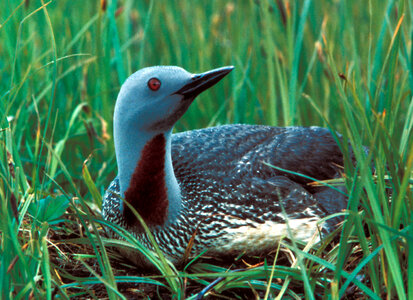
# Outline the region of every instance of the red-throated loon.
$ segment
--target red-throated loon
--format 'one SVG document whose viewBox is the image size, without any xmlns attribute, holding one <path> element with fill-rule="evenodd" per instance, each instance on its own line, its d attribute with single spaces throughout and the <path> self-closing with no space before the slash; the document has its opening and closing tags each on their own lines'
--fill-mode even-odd
<svg viewBox="0 0 413 300">
<path fill-rule="evenodd" d="M 286 217 L 292 234 L 298 240 L 307 241 L 320 230 L 318 221 L 329 214 L 345 209 L 348 199 L 339 192 L 327 187 L 312 187 L 308 185 L 310 179 L 272 168 L 269 164 L 320 180 L 330 179 L 339 176 L 339 166 L 343 164 L 343 155 L 329 130 L 318 127 L 276 127 L 253 125 L 227 125 L 172 134 L 173 126 L 183 115 L 198 94 L 214 85 L 230 72 L 234 67 L 224 67 L 199 74 L 192 74 L 179 67 L 171 66 L 157 66 L 142 69 L 130 76 L 122 86 L 117 99 L 114 115 L 114 135 L 118 174 L 105 193 L 102 212 L 104 218 L 125 228 L 147 246 L 151 245 L 136 217 L 124 202 L 124 198 L 142 217 L 150 229 L 164 254 L 174 263 L 179 263 L 191 238 L 196 230 L 192 254 L 198 254 L 205 250 L 212 255 L 247 253 L 259 253 L 273 249 L 280 238 L 289 235 L 286 223 Z M 323 232 L 330 232 L 335 224 L 323 223 Z"/>
</svg>

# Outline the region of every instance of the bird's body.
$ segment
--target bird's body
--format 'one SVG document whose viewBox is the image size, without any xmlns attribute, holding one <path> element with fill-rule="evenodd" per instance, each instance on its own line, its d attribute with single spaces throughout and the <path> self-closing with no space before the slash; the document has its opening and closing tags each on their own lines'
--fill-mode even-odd
<svg viewBox="0 0 413 300">
<path fill-rule="evenodd" d="M 125 228 L 147 246 L 152 246 L 135 216 L 122 202 L 123 197 L 136 209 L 148 225 L 161 249 L 175 264 L 181 261 L 190 240 L 194 238 L 192 254 L 197 254 L 205 251 L 212 255 L 235 255 L 243 252 L 256 254 L 274 249 L 277 241 L 284 236 L 307 241 L 322 228 L 322 232 L 330 232 L 334 224 L 319 224 L 320 219 L 346 207 L 346 199 L 341 193 L 326 187 L 309 187 L 310 177 L 323 180 L 339 176 L 339 166 L 343 164 L 343 157 L 335 140 L 328 130 L 320 127 L 276 127 L 253 125 L 228 125 L 171 134 L 173 125 L 189 105 L 185 103 L 183 110 L 177 105 L 178 117 L 173 117 L 168 107 L 169 122 L 157 121 L 156 129 L 152 129 L 154 123 L 148 122 L 149 126 L 136 127 L 135 132 L 125 126 L 117 127 L 116 122 L 123 124 L 126 119 L 119 119 L 121 108 L 118 107 L 118 121 L 115 114 L 115 135 L 118 162 L 120 173 L 112 182 L 105 194 L 102 212 L 104 218 Z M 192 75 L 189 83 L 184 83 L 184 93 L 189 84 L 193 86 L 199 75 Z M 271 167 L 277 167 L 307 176 L 305 177 Z M 148 133 L 141 128 L 151 128 Z M 139 261 L 134 254 L 132 260 Z M 123 148 L 126 154 L 118 151 Z"/>
</svg>

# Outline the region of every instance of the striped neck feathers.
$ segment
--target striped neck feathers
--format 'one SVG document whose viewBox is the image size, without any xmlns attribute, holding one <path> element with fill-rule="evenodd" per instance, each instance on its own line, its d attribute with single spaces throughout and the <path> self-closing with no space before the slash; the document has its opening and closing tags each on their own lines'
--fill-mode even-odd
<svg viewBox="0 0 413 300">
<path fill-rule="evenodd" d="M 119 177 L 121 190 L 121 194 L 124 198 L 140 215 L 149 226 L 162 226 L 176 219 L 179 213 L 181 202 L 180 190 L 173 169 L 171 155 L 171 131 L 159 134 L 147 139 L 146 143 L 141 140 L 134 147 L 123 150 L 128 151 L 122 155 L 117 155 L 119 171 Z M 126 222 L 130 225 L 139 225 L 138 221 L 130 208 L 124 203 L 123 211 Z M 128 146 L 131 146 L 129 140 Z"/>
</svg>

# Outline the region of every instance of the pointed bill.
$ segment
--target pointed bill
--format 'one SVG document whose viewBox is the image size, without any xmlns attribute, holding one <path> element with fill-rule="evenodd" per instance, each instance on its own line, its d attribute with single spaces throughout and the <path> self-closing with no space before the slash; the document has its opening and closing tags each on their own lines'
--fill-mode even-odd
<svg viewBox="0 0 413 300">
<path fill-rule="evenodd" d="M 235 68 L 232 66 L 227 66 L 212 70 L 199 74 L 194 74 L 189 82 L 176 92 L 173 94 L 178 94 L 183 95 L 187 99 L 193 99 L 197 96 L 204 91 L 217 83 L 230 72 Z"/>
</svg>

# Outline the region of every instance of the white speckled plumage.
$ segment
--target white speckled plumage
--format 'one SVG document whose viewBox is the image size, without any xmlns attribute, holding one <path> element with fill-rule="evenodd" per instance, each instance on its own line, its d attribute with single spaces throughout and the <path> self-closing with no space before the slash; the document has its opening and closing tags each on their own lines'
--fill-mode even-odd
<svg viewBox="0 0 413 300">
<path fill-rule="evenodd" d="M 179 68 L 169 67 L 156 67 L 149 70 L 139 71 L 127 81 L 126 88 L 122 87 L 115 112 L 115 143 L 120 176 L 114 179 L 105 194 L 102 212 L 104 218 L 125 228 L 132 233 L 146 246 L 151 247 L 138 222 L 132 223 L 125 218 L 120 194 L 123 198 L 136 166 L 142 158 L 141 153 L 146 143 L 156 134 L 165 134 L 167 141 L 165 176 L 174 179 L 165 182 L 168 192 L 168 217 L 164 224 L 155 225 L 151 227 L 155 239 L 168 258 L 177 264 L 181 261 L 188 243 L 195 231 L 197 231 L 192 254 L 206 250 L 212 254 L 236 254 L 240 252 L 257 253 L 274 249 L 276 243 L 282 236 L 287 235 L 286 216 L 294 237 L 307 242 L 319 229 L 317 222 L 328 214 L 340 211 L 346 207 L 346 198 L 336 191 L 324 187 L 312 188 L 306 184 L 310 181 L 302 177 L 282 172 L 268 166 L 264 162 L 321 180 L 339 176 L 338 166 L 343 164 L 342 154 L 330 132 L 326 129 L 315 127 L 289 127 L 285 128 L 253 125 L 226 125 L 170 135 L 173 125 L 191 103 L 181 104 L 179 94 L 173 93 L 198 81 L 201 75 L 193 75 Z M 146 91 L 146 82 L 153 77 L 160 78 L 166 89 L 158 100 L 154 93 Z M 188 94 L 186 89 L 181 97 L 192 102 L 197 93 Z M 334 223 L 323 224 L 323 232 L 331 231 Z M 155 107 L 163 101 L 171 101 L 166 109 Z M 133 113 L 127 109 L 136 102 L 138 109 Z M 162 113 L 168 121 L 162 123 Z M 156 113 L 150 114 L 152 104 Z M 178 118 L 171 117 L 175 110 Z M 158 123 L 155 129 L 151 124 Z M 127 118 L 121 116 L 125 111 Z M 141 114 L 145 119 L 139 121 Z M 168 154 L 171 159 L 168 163 Z"/>
</svg>

